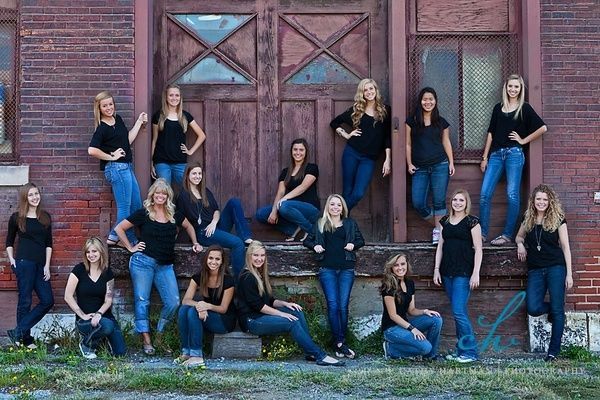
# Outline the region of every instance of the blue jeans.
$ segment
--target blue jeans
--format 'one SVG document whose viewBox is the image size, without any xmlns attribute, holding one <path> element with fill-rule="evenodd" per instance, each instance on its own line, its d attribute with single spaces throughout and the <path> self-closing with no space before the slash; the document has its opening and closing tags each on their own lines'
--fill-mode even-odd
<svg viewBox="0 0 600 400">
<path fill-rule="evenodd" d="M 101 340 L 105 338 L 109 341 L 113 356 L 121 356 L 126 354 L 126 344 L 120 327 L 117 321 L 108 318 L 102 317 L 99 322 L 98 326 L 93 327 L 90 320 L 78 320 L 76 326 L 79 332 L 82 336 L 82 340 L 86 346 L 95 349 Z"/>
<path fill-rule="evenodd" d="M 276 225 L 277 229 L 289 236 L 293 235 L 298 226 L 305 232 L 309 233 L 313 231 L 313 226 L 319 217 L 320 211 L 313 205 L 309 203 L 292 199 L 283 202 L 278 211 L 278 221 Z M 255 216 L 258 221 L 263 223 L 268 224 L 268 218 L 272 210 L 272 206 L 266 206 L 258 209 Z"/>
<path fill-rule="evenodd" d="M 355 277 L 355 273 L 354 269 L 343 269 L 321 268 L 319 272 L 319 278 L 327 304 L 327 309 L 328 319 L 332 332 L 334 344 L 345 343 L 345 335 L 348 326 L 348 322 L 350 294 L 352 289 Z"/>
<path fill-rule="evenodd" d="M 142 202 L 138 183 L 134 173 L 133 165 L 131 163 L 111 162 L 107 162 L 104 173 L 107 181 L 111 184 L 117 210 L 117 216 L 115 226 L 134 212 L 142 207 Z M 132 228 L 126 231 L 127 237 L 132 244 L 137 242 L 134 229 Z M 118 237 L 113 227 L 109 234 L 108 239 L 114 241 L 119 241 Z"/>
<path fill-rule="evenodd" d="M 181 187 L 183 185 L 184 173 L 186 167 L 186 163 L 156 163 L 154 165 L 156 174 L 158 178 L 162 178 L 166 180 L 170 185 L 172 181 Z"/>
<path fill-rule="evenodd" d="M 384 339 L 387 343 L 387 353 L 390 358 L 399 358 L 419 356 L 424 356 L 430 358 L 436 357 L 438 349 L 442 324 L 442 317 L 422 315 L 410 319 L 409 322 L 426 336 L 426 340 L 419 340 L 415 339 L 413 333 L 397 325 L 389 328 L 384 331 Z"/>
<path fill-rule="evenodd" d="M 44 265 L 29 260 L 21 259 L 15 260 L 16 266 L 13 270 L 17 278 L 18 300 L 16 318 L 17 322 L 16 331 L 18 336 L 22 338 L 31 340 L 30 330 L 34 326 L 47 314 L 54 304 L 53 294 L 50 281 L 44 281 Z M 35 291 L 39 301 L 37 305 L 32 309 L 32 292 Z"/>
<path fill-rule="evenodd" d="M 498 149 L 490 154 L 486 171 L 484 175 L 481 189 L 480 206 L 480 220 L 483 238 L 487 238 L 489 231 L 489 224 L 492 199 L 497 185 L 505 170 L 506 170 L 506 184 L 508 207 L 506 220 L 502 235 L 512 239 L 519 215 L 520 207 L 520 189 L 522 173 L 525 160 L 523 150 L 519 147 L 507 147 Z"/>
<path fill-rule="evenodd" d="M 196 233 L 199 243 L 205 246 L 209 246 L 213 244 L 218 244 L 225 248 L 231 249 L 231 260 L 235 277 L 237 277 L 245 264 L 245 245 L 244 241 L 251 237 L 250 229 L 247 220 L 245 219 L 243 209 L 240 200 L 236 198 L 232 198 L 227 202 L 225 206 L 221 211 L 221 215 L 215 231 L 210 237 L 207 237 L 204 230 L 198 230 Z M 235 225 L 236 235 L 229 233 Z"/>
<path fill-rule="evenodd" d="M 197 357 L 203 357 L 202 347 L 203 343 L 204 329 L 209 332 L 222 334 L 230 332 L 235 328 L 235 319 L 226 320 L 223 315 L 212 311 L 208 311 L 208 315 L 206 321 L 201 321 L 194 306 L 184 305 L 179 308 L 178 321 L 179 335 L 182 348 L 182 354 Z"/>
<path fill-rule="evenodd" d="M 149 314 L 150 298 L 153 282 L 156 287 L 163 303 L 157 328 L 157 332 L 162 332 L 167 324 L 175 314 L 180 302 L 178 286 L 172 264 L 164 265 L 158 264 L 155 259 L 140 252 L 136 252 L 131 256 L 129 264 L 130 273 L 134 292 L 134 300 L 135 328 L 138 333 L 146 333 L 150 332 Z"/>
<path fill-rule="evenodd" d="M 342 168 L 343 188 L 342 195 L 347 204 L 348 210 L 351 210 L 364 196 L 372 179 L 376 161 L 372 159 L 356 150 L 347 144 L 342 155 Z"/>
<path fill-rule="evenodd" d="M 560 353 L 560 349 L 565 323 L 565 313 L 564 309 L 566 268 L 563 264 L 549 267 L 529 270 L 527 283 L 526 296 L 527 311 L 529 315 L 536 316 L 544 314 L 550 314 L 553 319 L 550 342 L 547 354 L 556 356 Z M 544 298 L 547 291 L 549 292 L 549 298 L 550 302 L 545 302 Z"/>
<path fill-rule="evenodd" d="M 318 360 L 322 360 L 327 354 L 315 344 L 310 335 L 307 323 L 303 312 L 289 309 L 281 306 L 280 311 L 296 316 L 299 320 L 291 321 L 283 317 L 263 314 L 256 318 L 247 318 L 247 324 L 249 332 L 257 336 L 268 335 L 275 335 L 285 333 L 289 333 L 296 342 L 302 349 L 306 355 L 314 356 Z"/>
<path fill-rule="evenodd" d="M 412 176 L 412 204 L 422 218 L 427 219 L 437 216 L 442 216 L 447 213 L 446 206 L 446 194 L 450 176 L 449 173 L 449 163 L 447 160 L 431 166 L 418 168 Z M 428 206 L 428 198 L 430 187 L 432 192 L 433 209 Z"/>
<path fill-rule="evenodd" d="M 470 278 L 459 276 L 452 277 L 442 275 L 442 281 L 447 295 L 450 301 L 456 328 L 456 335 L 458 340 L 457 347 L 457 354 L 476 359 L 478 358 L 477 344 L 474 331 L 468 315 L 467 305 L 470 294 L 470 289 L 469 284 Z"/>
</svg>

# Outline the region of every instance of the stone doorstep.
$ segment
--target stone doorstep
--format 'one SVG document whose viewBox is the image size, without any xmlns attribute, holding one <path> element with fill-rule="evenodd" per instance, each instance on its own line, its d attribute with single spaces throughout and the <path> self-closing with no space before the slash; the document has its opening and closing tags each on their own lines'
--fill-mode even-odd
<svg viewBox="0 0 600 400">
<path fill-rule="evenodd" d="M 600 352 L 600 313 L 571 312 L 567 312 L 566 315 L 565 327 L 562 342 L 562 346 L 571 345 L 582 346 L 593 352 Z M 547 320 L 547 315 L 536 317 L 528 316 L 529 346 L 530 352 L 546 352 L 549 344 L 552 326 Z"/>
<path fill-rule="evenodd" d="M 260 359 L 262 355 L 262 341 L 261 337 L 237 330 L 226 334 L 213 334 L 211 358 L 244 359 Z"/>
</svg>

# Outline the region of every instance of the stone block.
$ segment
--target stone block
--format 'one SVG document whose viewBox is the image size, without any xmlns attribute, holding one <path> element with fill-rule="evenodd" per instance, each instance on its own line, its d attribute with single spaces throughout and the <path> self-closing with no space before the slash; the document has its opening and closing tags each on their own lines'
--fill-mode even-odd
<svg viewBox="0 0 600 400">
<path fill-rule="evenodd" d="M 587 321 L 587 317 L 585 313 L 569 312 L 566 316 L 565 328 L 562 340 L 562 345 L 573 345 L 582 346 L 587 348 L 589 343 Z M 547 320 L 547 316 L 543 315 L 538 317 L 529 316 L 529 329 L 530 351 L 535 352 L 543 352 L 547 351 L 551 334 L 551 325 Z"/>
<path fill-rule="evenodd" d="M 223 357 L 228 359 L 232 358 L 236 359 L 257 359 L 261 358 L 262 346 L 262 339 L 258 336 L 239 331 L 235 331 L 225 334 L 214 334 L 212 344 L 212 358 L 218 358 Z"/>
<path fill-rule="evenodd" d="M 600 313 L 588 313 L 588 322 L 589 344 L 589 350 L 595 352 L 600 352 Z"/>
</svg>

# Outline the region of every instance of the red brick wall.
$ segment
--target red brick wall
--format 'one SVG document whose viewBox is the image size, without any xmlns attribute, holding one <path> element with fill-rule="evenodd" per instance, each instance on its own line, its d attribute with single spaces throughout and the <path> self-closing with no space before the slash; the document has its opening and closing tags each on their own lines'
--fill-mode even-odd
<svg viewBox="0 0 600 400">
<path fill-rule="evenodd" d="M 572 0 L 541 0 L 541 24 L 543 117 L 549 128 L 543 139 L 544 165 L 544 181 L 553 186 L 559 195 L 566 210 L 573 256 L 574 281 L 575 289 L 567 295 L 570 309 L 600 311 L 600 206 L 593 204 L 594 191 L 600 190 L 600 123 L 599 85 L 600 67 L 598 52 L 600 44 L 600 9 L 596 1 Z"/>
<path fill-rule="evenodd" d="M 93 234 L 106 236 L 107 232 L 100 232 L 100 212 L 112 213 L 112 195 L 96 160 L 88 156 L 87 149 L 93 130 L 93 97 L 101 90 L 111 90 L 115 96 L 117 109 L 129 127 L 133 121 L 134 69 L 134 0 L 51 0 L 23 0 L 21 4 L 21 37 L 20 156 L 19 165 L 30 165 L 30 180 L 40 186 L 43 200 L 53 217 L 54 239 L 54 252 L 52 260 L 52 282 L 56 300 L 61 303 L 66 278 L 71 268 L 80 258 L 80 251 L 84 238 Z M 0 188 L 0 202 L 9 206 L 0 208 L 0 231 L 4 236 L 8 218 L 16 205 L 16 188 Z M 0 289 L 12 289 L 16 286 L 9 268 L 0 269 Z M 0 247 L 1 265 L 6 265 L 3 239 Z M 0 331 L 6 325 L 0 322 Z"/>
</svg>

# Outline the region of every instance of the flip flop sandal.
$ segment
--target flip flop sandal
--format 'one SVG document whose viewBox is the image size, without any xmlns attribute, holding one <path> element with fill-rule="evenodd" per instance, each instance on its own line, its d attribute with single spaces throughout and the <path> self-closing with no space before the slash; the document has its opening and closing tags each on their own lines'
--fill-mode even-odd
<svg viewBox="0 0 600 400">
<path fill-rule="evenodd" d="M 508 238 L 503 235 L 500 235 L 491 241 L 490 244 L 496 246 L 501 246 L 509 244 L 511 244 L 512 241 Z"/>
<path fill-rule="evenodd" d="M 149 356 L 154 355 L 156 351 L 152 344 L 143 344 L 143 350 L 144 354 Z"/>
<path fill-rule="evenodd" d="M 182 365 L 187 368 L 191 368 L 206 369 L 206 364 L 204 360 L 202 361 L 195 361 L 189 362 L 189 360 L 185 362 Z"/>
</svg>

